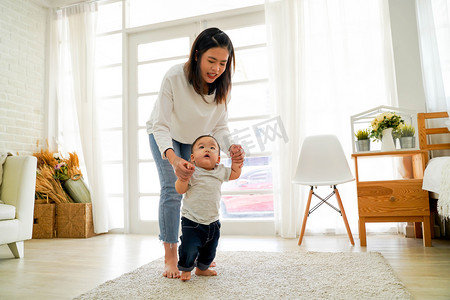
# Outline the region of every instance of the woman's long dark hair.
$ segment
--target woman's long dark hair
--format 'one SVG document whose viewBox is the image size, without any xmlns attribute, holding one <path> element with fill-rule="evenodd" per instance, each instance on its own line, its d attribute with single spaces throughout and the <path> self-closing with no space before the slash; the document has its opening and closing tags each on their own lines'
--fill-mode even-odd
<svg viewBox="0 0 450 300">
<path fill-rule="evenodd" d="M 231 75 L 234 70 L 235 62 L 234 48 L 230 39 L 227 34 L 217 28 L 208 28 L 200 33 L 195 40 L 192 46 L 189 58 L 184 67 L 185 72 L 189 83 L 193 86 L 194 90 L 206 101 L 203 96 L 204 92 L 204 82 L 201 76 L 200 65 L 201 58 L 204 53 L 211 48 L 219 47 L 227 49 L 229 54 L 225 71 L 212 83 L 208 85 L 209 94 L 216 92 L 214 101 L 218 104 L 225 103 L 226 105 L 226 98 L 231 89 Z"/>
</svg>

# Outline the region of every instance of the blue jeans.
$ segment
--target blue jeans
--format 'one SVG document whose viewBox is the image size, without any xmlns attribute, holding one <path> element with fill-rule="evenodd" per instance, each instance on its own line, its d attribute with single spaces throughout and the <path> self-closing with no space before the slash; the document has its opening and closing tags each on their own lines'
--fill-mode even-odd
<svg viewBox="0 0 450 300">
<path fill-rule="evenodd" d="M 182 216 L 182 230 L 181 243 L 179 247 L 179 254 L 178 269 L 181 271 L 185 271 L 190 272 L 195 266 L 202 270 L 208 269 L 215 257 L 220 235 L 220 228 L 221 226 L 220 221 L 216 221 L 208 225 L 205 225 L 194 222 Z"/>
<path fill-rule="evenodd" d="M 175 182 L 177 178 L 171 165 L 167 159 L 162 159 L 160 151 L 152 133 L 149 137 L 150 148 L 154 158 L 158 173 L 161 187 L 159 206 L 159 222 L 160 232 L 159 239 L 164 242 L 169 243 L 178 243 L 178 237 L 180 218 L 180 212 L 182 196 L 175 191 Z M 191 148 L 191 144 L 183 144 L 173 140 L 173 148 L 176 155 L 188 161 L 190 160 Z"/>
</svg>

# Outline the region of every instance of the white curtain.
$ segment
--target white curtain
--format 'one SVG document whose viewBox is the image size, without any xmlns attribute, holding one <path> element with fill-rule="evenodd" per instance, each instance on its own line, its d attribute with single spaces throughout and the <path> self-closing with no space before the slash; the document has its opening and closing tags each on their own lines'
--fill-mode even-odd
<svg viewBox="0 0 450 300">
<path fill-rule="evenodd" d="M 428 112 L 447 111 L 450 113 L 450 0 L 416 0 L 416 5 L 420 43 L 421 58 L 422 64 L 424 86 L 426 98 L 426 106 Z M 450 121 L 446 122 L 450 130 Z"/>
<path fill-rule="evenodd" d="M 309 187 L 300 187 L 291 183 L 295 170 L 302 142 L 305 136 L 319 134 L 337 134 L 352 168 L 354 163 L 350 160 L 353 138 L 350 128 L 350 116 L 380 105 L 397 105 L 396 97 L 388 7 L 385 0 L 266 0 L 265 4 L 268 35 L 268 43 L 271 60 L 271 89 L 275 104 L 274 112 L 280 116 L 289 138 L 289 142 L 279 141 L 278 149 L 274 151 L 274 165 L 275 223 L 277 233 L 283 237 L 295 237 L 299 232 Z M 306 233 L 321 233 L 340 234 L 346 232 L 341 216 L 325 205 L 313 213 L 308 219 Z M 356 187 L 354 182 L 338 186 L 352 231 L 357 234 L 357 211 Z M 390 230 L 397 231 L 396 224 L 387 223 L 379 226 L 382 231 Z M 321 188 L 317 193 L 325 195 L 332 190 L 328 188 Z M 377 230 L 375 224 L 368 224 L 367 231 Z"/>
<path fill-rule="evenodd" d="M 102 173 L 101 138 L 98 122 L 99 111 L 95 100 L 95 41 L 97 10 L 97 3 L 87 3 L 70 6 L 55 11 L 52 28 L 57 28 L 58 38 L 56 55 L 52 59 L 58 73 L 50 76 L 56 81 L 55 86 L 57 87 L 58 119 L 59 133 L 57 141 L 59 150 L 64 153 L 76 151 L 79 156 L 84 178 L 88 183 L 91 195 L 93 209 L 94 229 L 96 233 L 103 233 L 109 230 L 109 225 Z"/>
</svg>

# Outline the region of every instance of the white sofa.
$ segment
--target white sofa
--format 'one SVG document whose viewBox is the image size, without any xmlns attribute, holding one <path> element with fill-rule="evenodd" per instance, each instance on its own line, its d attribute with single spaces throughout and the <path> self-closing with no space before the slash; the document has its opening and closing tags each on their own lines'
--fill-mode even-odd
<svg viewBox="0 0 450 300">
<path fill-rule="evenodd" d="M 33 156 L 8 156 L 3 166 L 3 169 L 0 188 L 0 200 L 4 203 L 0 203 L 0 245 L 7 244 L 16 258 L 23 257 L 24 251 L 24 240 L 31 239 L 32 237 L 35 190 L 37 159 Z"/>
</svg>

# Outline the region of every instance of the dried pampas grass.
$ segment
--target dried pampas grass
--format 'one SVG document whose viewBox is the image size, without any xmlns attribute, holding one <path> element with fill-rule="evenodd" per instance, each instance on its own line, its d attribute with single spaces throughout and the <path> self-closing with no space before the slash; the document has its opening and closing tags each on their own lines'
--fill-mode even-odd
<svg viewBox="0 0 450 300">
<path fill-rule="evenodd" d="M 77 180 L 83 176 L 79 167 L 79 162 L 78 155 L 74 152 L 71 153 L 69 153 L 69 157 L 66 161 L 67 166 L 68 168 L 68 172 L 69 178 L 71 178 L 73 180 Z"/>
<path fill-rule="evenodd" d="M 36 182 L 36 192 L 40 198 L 44 196 L 47 200 L 47 203 L 69 203 L 73 202 L 64 190 L 59 180 L 55 179 L 53 176 L 54 172 L 52 168 L 48 165 L 44 165 L 37 171 Z"/>
<path fill-rule="evenodd" d="M 36 191 L 36 203 L 69 203 L 74 202 L 63 188 L 61 182 L 56 175 L 55 170 L 55 166 L 62 163 L 65 163 L 67 167 L 67 174 L 69 178 L 76 180 L 83 176 L 79 167 L 79 161 L 78 156 L 75 152 L 69 153 L 69 158 L 64 158 L 59 152 L 49 152 L 47 143 L 47 149 L 41 149 L 33 154 L 37 159 Z"/>
</svg>

